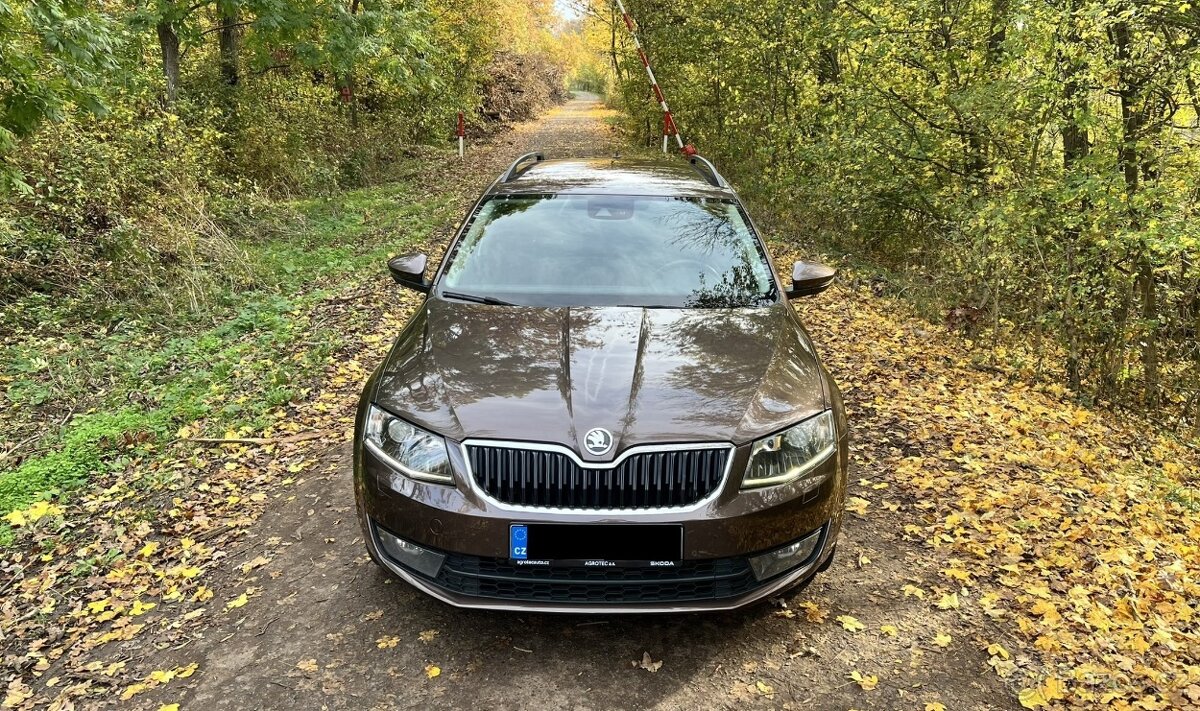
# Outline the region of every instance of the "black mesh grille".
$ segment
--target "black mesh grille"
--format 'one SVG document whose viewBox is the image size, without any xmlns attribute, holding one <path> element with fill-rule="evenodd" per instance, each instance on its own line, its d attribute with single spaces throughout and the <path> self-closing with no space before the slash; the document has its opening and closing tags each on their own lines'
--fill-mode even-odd
<svg viewBox="0 0 1200 711">
<path fill-rule="evenodd" d="M 721 482 L 730 452 L 728 448 L 693 449 L 635 453 L 613 468 L 590 469 L 579 466 L 571 457 L 559 452 L 494 446 L 470 445 L 467 450 L 476 483 L 493 498 L 506 503 L 538 507 L 593 509 L 641 509 L 684 506 L 698 502 L 713 492 Z"/>
<path fill-rule="evenodd" d="M 450 554 L 434 582 L 445 589 L 469 596 L 528 602 L 597 603 L 643 603 L 717 600 L 742 595 L 759 586 L 746 559 L 721 559 L 705 561 L 685 561 L 673 568 L 545 568 L 516 566 L 502 560 Z"/>
</svg>

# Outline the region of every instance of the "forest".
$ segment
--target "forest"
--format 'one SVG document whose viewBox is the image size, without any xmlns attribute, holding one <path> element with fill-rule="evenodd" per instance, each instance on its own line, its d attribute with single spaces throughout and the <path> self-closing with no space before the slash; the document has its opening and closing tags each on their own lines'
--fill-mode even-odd
<svg viewBox="0 0 1200 711">
<path fill-rule="evenodd" d="M 882 288 L 902 295 L 964 330 L 996 366 L 1062 382 L 1089 400 L 1127 405 L 1158 420 L 1194 426 L 1200 402 L 1200 273 L 1198 259 L 1200 179 L 1200 7 L 1188 2 L 1064 0 L 1060 2 L 907 0 L 783 2 L 632 2 L 628 3 L 683 135 L 733 176 L 741 190 L 777 207 L 779 230 L 874 266 Z M 662 118 L 615 9 L 599 6 L 591 16 L 590 46 L 610 50 L 620 99 L 638 136 L 657 145 Z"/>
<path fill-rule="evenodd" d="M 246 330 L 258 332 L 267 351 L 295 341 L 286 317 L 314 279 L 346 275 L 402 236 L 344 212 L 361 204 L 372 205 L 376 222 L 447 209 L 444 194 L 414 183 L 415 170 L 450 143 L 461 111 L 473 140 L 535 115 L 565 98 L 567 75 L 582 47 L 582 35 L 567 27 L 548 1 L 420 3 L 395 2 L 161 1 L 99 4 L 74 0 L 0 2 L 0 350 L 5 443 L 0 452 L 0 507 L 6 512 L 79 483 L 97 466 L 107 445 L 133 432 L 163 433 L 210 407 L 195 408 L 201 392 L 247 354 L 228 350 L 228 364 L 211 355 Z M 294 396 L 302 363 L 261 365 L 272 395 L 225 409 L 227 424 L 245 424 Z M 166 377 L 172 393 L 127 395 L 153 372 Z M 243 313 L 243 325 L 213 334 L 230 310 Z M 192 382 L 173 373 L 189 357 Z"/>
<path fill-rule="evenodd" d="M 0 4 L 0 157 L 5 196 L 0 202 L 0 256 L 5 270 L 0 299 L 20 316 L 22 300 L 68 294 L 94 306 L 95 317 L 127 300 L 161 296 L 167 307 L 195 305 L 247 277 L 236 234 L 272 196 L 319 196 L 381 182 L 417 147 L 450 137 L 460 110 L 479 131 L 487 116 L 523 119 L 561 97 L 572 42 L 558 35 L 548 2 L 463 3 L 230 1 L 93 3 L 70 0 L 37 0 Z"/>
<path fill-rule="evenodd" d="M 613 0 L 0 0 L 0 709 L 415 708 L 996 708 L 1200 709 L 1200 7 L 1191 0 L 627 0 L 628 22 Z M 427 298 L 389 277 L 388 258 L 426 252 L 434 265 L 483 190 L 522 153 L 684 162 L 672 145 L 662 157 L 663 115 L 633 38 L 638 37 L 683 137 L 736 186 L 782 278 L 795 260 L 819 260 L 839 269 L 826 294 L 789 300 L 846 403 L 848 476 L 836 560 L 807 586 L 734 613 L 588 616 L 454 609 L 389 577 L 369 560 L 355 498 L 356 411 L 366 382 Z M 458 115 L 465 117 L 466 157 L 454 141 Z M 510 332 L 510 349 L 519 364 L 523 333 Z M 437 517 L 414 526 L 441 536 Z"/>
</svg>

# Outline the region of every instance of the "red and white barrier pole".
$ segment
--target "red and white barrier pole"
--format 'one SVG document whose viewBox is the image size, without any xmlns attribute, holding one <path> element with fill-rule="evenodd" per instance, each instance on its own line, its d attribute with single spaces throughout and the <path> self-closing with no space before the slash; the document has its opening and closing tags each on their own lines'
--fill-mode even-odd
<svg viewBox="0 0 1200 711">
<path fill-rule="evenodd" d="M 464 116 L 463 112 L 458 112 L 457 117 L 457 122 L 456 133 L 458 141 L 458 155 L 461 161 L 464 156 L 464 148 L 465 126 Z"/>
<path fill-rule="evenodd" d="M 622 15 L 624 22 L 637 49 L 638 54 L 647 74 L 653 92 L 663 111 L 664 130 L 663 153 L 667 152 L 668 136 L 673 134 L 679 149 L 684 150 L 684 144 L 676 126 L 662 91 L 650 66 L 649 60 L 636 34 L 636 25 L 626 10 L 622 0 L 615 0 L 617 6 Z"/>
</svg>

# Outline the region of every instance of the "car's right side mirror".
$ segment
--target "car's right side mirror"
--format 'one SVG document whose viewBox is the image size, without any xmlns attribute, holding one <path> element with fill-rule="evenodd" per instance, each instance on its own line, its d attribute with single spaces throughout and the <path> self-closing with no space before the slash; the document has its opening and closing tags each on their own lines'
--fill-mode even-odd
<svg viewBox="0 0 1200 711">
<path fill-rule="evenodd" d="M 792 275 L 792 288 L 787 291 L 787 297 L 793 298 L 816 295 L 826 290 L 833 282 L 838 272 L 835 268 L 816 262 L 798 261 L 794 263 Z"/>
<path fill-rule="evenodd" d="M 423 276 L 427 265 L 427 256 L 423 254 L 396 256 L 388 261 L 389 272 L 397 283 L 423 293 L 428 293 L 431 285 Z"/>
</svg>

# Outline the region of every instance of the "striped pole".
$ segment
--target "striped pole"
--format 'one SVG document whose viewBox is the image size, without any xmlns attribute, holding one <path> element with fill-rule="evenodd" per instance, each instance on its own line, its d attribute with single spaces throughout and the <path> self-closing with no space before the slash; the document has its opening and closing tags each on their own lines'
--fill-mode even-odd
<svg viewBox="0 0 1200 711">
<path fill-rule="evenodd" d="M 461 161 L 464 156 L 464 147 L 465 127 L 464 116 L 463 112 L 458 112 L 457 118 L 456 131 L 458 146 L 458 155 Z"/>
<path fill-rule="evenodd" d="M 635 23 L 627 12 L 622 0 L 615 0 L 617 6 L 633 41 L 646 72 L 653 92 L 663 111 L 663 125 L 664 129 L 663 152 L 667 153 L 668 136 L 673 135 L 679 148 L 683 151 L 684 145 L 662 91 L 651 68 L 648 58 L 637 36 Z"/>
</svg>

